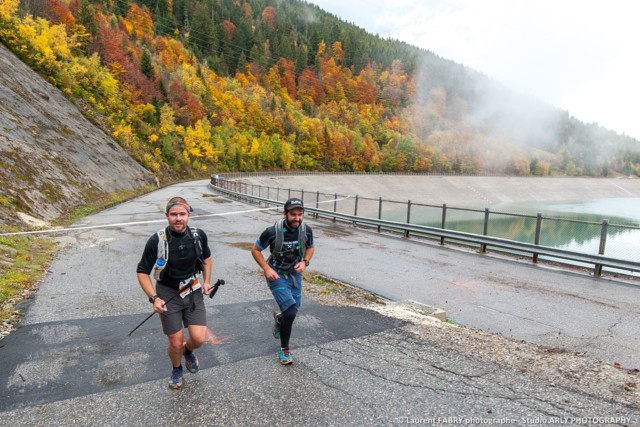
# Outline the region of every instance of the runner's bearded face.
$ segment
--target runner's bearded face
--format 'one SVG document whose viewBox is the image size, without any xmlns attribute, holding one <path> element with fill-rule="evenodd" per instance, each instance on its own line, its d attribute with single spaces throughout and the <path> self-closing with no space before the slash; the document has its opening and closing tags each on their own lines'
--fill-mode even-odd
<svg viewBox="0 0 640 427">
<path fill-rule="evenodd" d="M 286 217 L 287 226 L 291 229 L 295 229 L 299 227 L 303 220 L 304 212 L 302 208 L 295 208 L 290 210 L 285 213 Z"/>
<path fill-rule="evenodd" d="M 186 207 L 178 205 L 171 207 L 167 213 L 166 216 L 169 223 L 169 228 L 173 231 L 177 233 L 183 233 L 186 229 L 188 225 L 189 213 Z"/>
</svg>

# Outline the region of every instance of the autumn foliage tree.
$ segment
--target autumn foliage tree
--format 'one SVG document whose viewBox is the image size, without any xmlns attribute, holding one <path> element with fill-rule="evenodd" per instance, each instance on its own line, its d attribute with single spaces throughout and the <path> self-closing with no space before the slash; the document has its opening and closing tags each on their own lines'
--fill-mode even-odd
<svg viewBox="0 0 640 427">
<path fill-rule="evenodd" d="M 28 9 L 19 10 L 20 0 L 1 0 L 0 5 L 0 39 L 72 97 L 83 99 L 88 114 L 100 114 L 106 130 L 145 166 L 164 177 L 199 176 L 215 170 L 310 169 L 340 171 L 381 171 L 533 174 L 607 174 L 616 169 L 630 174 L 640 170 L 637 141 L 580 124 L 566 115 L 558 118 L 561 128 L 540 146 L 530 147 L 516 136 L 496 131 L 472 115 L 480 108 L 476 95 L 485 80 L 465 80 L 466 70 L 397 41 L 380 39 L 302 2 L 171 0 L 45 0 L 24 3 Z M 596 143 L 604 140 L 621 148 L 613 155 Z"/>
</svg>

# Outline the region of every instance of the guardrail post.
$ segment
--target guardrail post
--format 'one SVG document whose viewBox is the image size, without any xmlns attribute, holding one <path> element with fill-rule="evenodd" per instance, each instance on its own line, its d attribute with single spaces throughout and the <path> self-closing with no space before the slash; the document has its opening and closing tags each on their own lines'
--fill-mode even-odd
<svg viewBox="0 0 640 427">
<path fill-rule="evenodd" d="M 382 214 L 382 197 L 379 197 L 379 203 L 378 216 L 378 220 L 381 220 Z M 382 226 L 378 225 L 377 230 L 379 232 L 381 231 L 381 227 Z"/>
<path fill-rule="evenodd" d="M 333 212 L 335 213 L 337 210 L 337 193 L 334 193 L 334 208 Z M 333 222 L 336 222 L 336 218 L 334 215 L 333 220 Z"/>
<path fill-rule="evenodd" d="M 291 197 L 291 188 L 289 188 L 288 191 L 288 199 L 292 198 Z"/>
<path fill-rule="evenodd" d="M 483 235 L 487 236 L 488 231 L 489 213 L 489 208 L 485 208 L 484 216 L 484 220 Z M 486 253 L 487 249 L 487 245 L 488 244 L 485 243 L 481 244 L 481 253 Z"/>
<path fill-rule="evenodd" d="M 301 192 L 301 199 L 303 202 L 304 204 L 304 189 L 302 189 Z"/>
<path fill-rule="evenodd" d="M 609 221 L 605 219 L 602 222 L 601 234 L 599 248 L 599 255 L 604 255 L 605 251 L 606 242 L 608 226 L 609 225 Z M 602 272 L 602 264 L 595 264 L 594 275 L 597 276 L 601 276 Z"/>
<path fill-rule="evenodd" d="M 355 198 L 354 215 L 354 217 L 357 217 L 358 205 L 358 195 L 356 195 Z M 358 223 L 355 221 L 353 222 L 354 226 Z"/>
<path fill-rule="evenodd" d="M 407 205 L 407 221 L 406 219 L 407 224 L 410 224 L 410 220 L 411 204 L 411 200 L 408 200 Z M 405 230 L 405 238 L 408 238 L 409 236 L 409 229 Z"/>
<path fill-rule="evenodd" d="M 541 213 L 538 213 L 536 219 L 536 226 L 534 238 L 534 243 L 535 245 L 539 245 L 540 236 L 541 228 L 542 217 Z M 539 254 L 534 252 L 533 255 L 533 259 L 532 259 L 534 263 L 538 263 L 538 258 Z"/>
<path fill-rule="evenodd" d="M 279 197 L 280 187 L 277 187 L 276 196 L 276 200 L 279 201 Z"/>
<path fill-rule="evenodd" d="M 447 205 L 445 204 L 443 204 L 442 211 L 442 216 L 441 227 L 444 231 L 446 228 L 446 217 Z M 443 245 L 444 245 L 445 241 L 445 239 L 443 235 L 440 239 L 440 244 Z"/>
<path fill-rule="evenodd" d="M 316 196 L 316 204 L 315 206 L 317 210 L 319 207 L 319 191 L 317 191 Z M 316 211 L 315 216 L 316 220 L 317 219 L 319 215 Z"/>
</svg>

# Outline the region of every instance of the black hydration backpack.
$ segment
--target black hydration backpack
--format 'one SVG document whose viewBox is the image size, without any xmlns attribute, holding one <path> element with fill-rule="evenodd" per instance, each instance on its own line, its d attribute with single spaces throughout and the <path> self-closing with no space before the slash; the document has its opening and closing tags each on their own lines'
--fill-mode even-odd
<svg viewBox="0 0 640 427">
<path fill-rule="evenodd" d="M 165 270 L 169 260 L 169 246 L 167 236 L 167 227 L 157 232 L 158 237 L 157 260 L 154 269 L 154 277 L 156 281 L 160 280 L 163 276 L 162 274 Z M 203 250 L 202 242 L 197 227 L 189 227 L 188 230 L 193 238 L 196 252 L 196 260 L 195 269 L 197 274 L 201 273 L 204 267 Z"/>
</svg>

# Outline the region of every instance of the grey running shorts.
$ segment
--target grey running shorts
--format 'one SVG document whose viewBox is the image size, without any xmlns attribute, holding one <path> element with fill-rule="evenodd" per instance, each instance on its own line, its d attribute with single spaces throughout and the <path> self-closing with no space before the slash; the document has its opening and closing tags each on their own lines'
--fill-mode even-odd
<svg viewBox="0 0 640 427">
<path fill-rule="evenodd" d="M 166 304 L 167 311 L 160 315 L 164 335 L 171 335 L 191 325 L 199 325 L 206 326 L 206 312 L 202 288 L 196 290 L 183 298 L 180 297 L 177 290 L 160 285 L 155 289 L 159 297 L 166 302 L 174 296 L 176 297 Z"/>
</svg>

